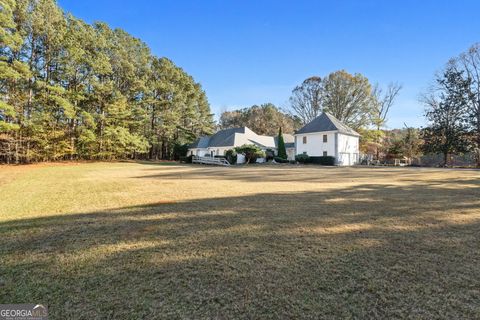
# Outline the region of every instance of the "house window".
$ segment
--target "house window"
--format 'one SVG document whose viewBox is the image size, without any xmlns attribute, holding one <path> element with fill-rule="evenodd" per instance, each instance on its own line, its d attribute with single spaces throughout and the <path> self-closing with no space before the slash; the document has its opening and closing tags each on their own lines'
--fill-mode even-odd
<svg viewBox="0 0 480 320">
<path fill-rule="evenodd" d="M 323 135 L 323 142 L 326 143 L 327 143 L 328 140 L 327 135 Z"/>
<path fill-rule="evenodd" d="M 303 138 L 303 144 L 307 144 L 307 138 L 305 135 Z"/>
<path fill-rule="evenodd" d="M 323 154 L 324 158 L 325 157 L 328 155 L 327 151 L 324 151 Z"/>
</svg>

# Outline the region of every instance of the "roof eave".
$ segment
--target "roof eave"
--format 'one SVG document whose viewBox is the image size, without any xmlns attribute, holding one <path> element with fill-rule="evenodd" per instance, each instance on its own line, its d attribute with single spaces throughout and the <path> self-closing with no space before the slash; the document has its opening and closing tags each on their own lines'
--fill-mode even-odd
<svg viewBox="0 0 480 320">
<path fill-rule="evenodd" d="M 340 130 L 324 130 L 322 131 L 314 131 L 302 132 L 298 132 L 293 135 L 295 136 L 303 134 L 307 134 L 324 133 L 333 133 L 340 132 Z"/>
</svg>

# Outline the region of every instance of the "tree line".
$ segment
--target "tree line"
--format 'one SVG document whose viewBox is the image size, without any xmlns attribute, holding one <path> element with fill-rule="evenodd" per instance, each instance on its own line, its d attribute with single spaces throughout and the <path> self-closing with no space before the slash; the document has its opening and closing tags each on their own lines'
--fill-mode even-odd
<svg viewBox="0 0 480 320">
<path fill-rule="evenodd" d="M 222 113 L 217 127 L 213 119 L 207 97 L 200 84 L 170 60 L 154 56 L 145 43 L 120 29 L 112 29 L 105 23 L 88 24 L 61 10 L 54 0 L 0 0 L 0 162 L 21 163 L 44 161 L 87 159 L 106 160 L 132 158 L 157 159 L 171 159 L 178 152 L 184 152 L 185 145 L 201 135 L 212 134 L 213 130 L 246 125 L 259 134 L 276 135 L 280 127 L 286 133 L 291 133 L 326 111 L 362 134 L 362 151 L 374 154 L 378 160 L 382 154 L 398 154 L 441 153 L 447 165 L 449 155 L 470 152 L 476 155 L 476 162 L 480 167 L 480 44 L 476 44 L 460 55 L 450 60 L 442 71 L 436 75 L 434 84 L 421 100 L 426 106 L 425 116 L 429 125 L 422 129 L 385 130 L 388 115 L 401 89 L 401 85 L 392 83 L 385 87 L 373 84 L 362 74 L 351 74 L 344 70 L 335 71 L 323 77 L 317 76 L 310 77 L 293 89 L 288 106 L 279 108 L 269 103 Z"/>
<path fill-rule="evenodd" d="M 214 123 L 207 98 L 200 84 L 184 71 L 168 59 L 154 56 L 145 43 L 120 29 L 112 29 L 104 23 L 89 24 L 62 11 L 54 0 L 0 0 L 0 162 L 27 163 L 31 162 L 73 159 L 98 159 L 139 158 L 166 159 L 172 157 L 176 146 L 190 141 L 199 135 L 213 133 Z"/>
</svg>

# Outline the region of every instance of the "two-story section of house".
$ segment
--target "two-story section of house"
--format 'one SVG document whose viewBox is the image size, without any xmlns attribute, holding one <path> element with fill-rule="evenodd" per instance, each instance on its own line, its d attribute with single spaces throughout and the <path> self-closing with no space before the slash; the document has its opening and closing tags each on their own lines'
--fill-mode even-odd
<svg viewBox="0 0 480 320">
<path fill-rule="evenodd" d="M 352 165 L 357 163 L 359 159 L 359 140 L 360 134 L 355 131 L 328 113 L 323 113 L 295 133 L 295 150 L 296 154 L 306 154 L 311 157 L 330 156 L 335 157 L 337 165 Z"/>
</svg>

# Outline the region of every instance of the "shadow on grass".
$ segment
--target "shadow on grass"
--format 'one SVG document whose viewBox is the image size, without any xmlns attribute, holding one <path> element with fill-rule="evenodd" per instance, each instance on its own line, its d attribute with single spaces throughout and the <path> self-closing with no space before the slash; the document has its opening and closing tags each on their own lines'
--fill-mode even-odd
<svg viewBox="0 0 480 320">
<path fill-rule="evenodd" d="M 278 166 L 270 165 L 221 167 L 200 165 L 193 165 L 183 164 L 188 170 L 178 172 L 166 171 L 159 171 L 155 168 L 149 169 L 147 174 L 136 177 L 140 179 L 149 179 L 158 180 L 176 178 L 180 177 L 184 179 L 195 180 L 219 180 L 244 181 L 254 183 L 277 182 L 329 183 L 342 181 L 369 180 L 373 177 L 377 179 L 395 178 L 400 181 L 415 182 L 425 180 L 425 172 L 438 173 L 443 173 L 446 171 L 458 170 L 471 173 L 472 178 L 467 180 L 471 183 L 480 187 L 480 171 L 473 169 L 449 169 L 427 168 L 410 168 L 344 167 L 334 167 L 311 165 L 303 166 L 305 165 Z M 439 180 L 431 180 L 434 183 Z"/>
<path fill-rule="evenodd" d="M 0 302 L 40 302 L 48 304 L 52 319 L 121 318 L 338 318 L 474 318 L 480 314 L 479 290 L 480 286 L 480 189 L 477 181 L 465 179 L 411 185 L 407 187 L 369 184 L 326 192 L 278 193 L 198 200 L 176 203 L 162 203 L 97 212 L 12 221 L 0 224 L 1 247 Z M 459 184 L 470 186 L 463 189 L 452 188 Z"/>
<path fill-rule="evenodd" d="M 185 166 L 185 164 L 183 164 L 177 161 L 163 160 L 156 160 L 158 161 L 152 160 L 136 160 L 131 162 L 144 165 L 159 166 Z M 130 161 L 126 161 L 124 162 L 128 162 Z"/>
</svg>

